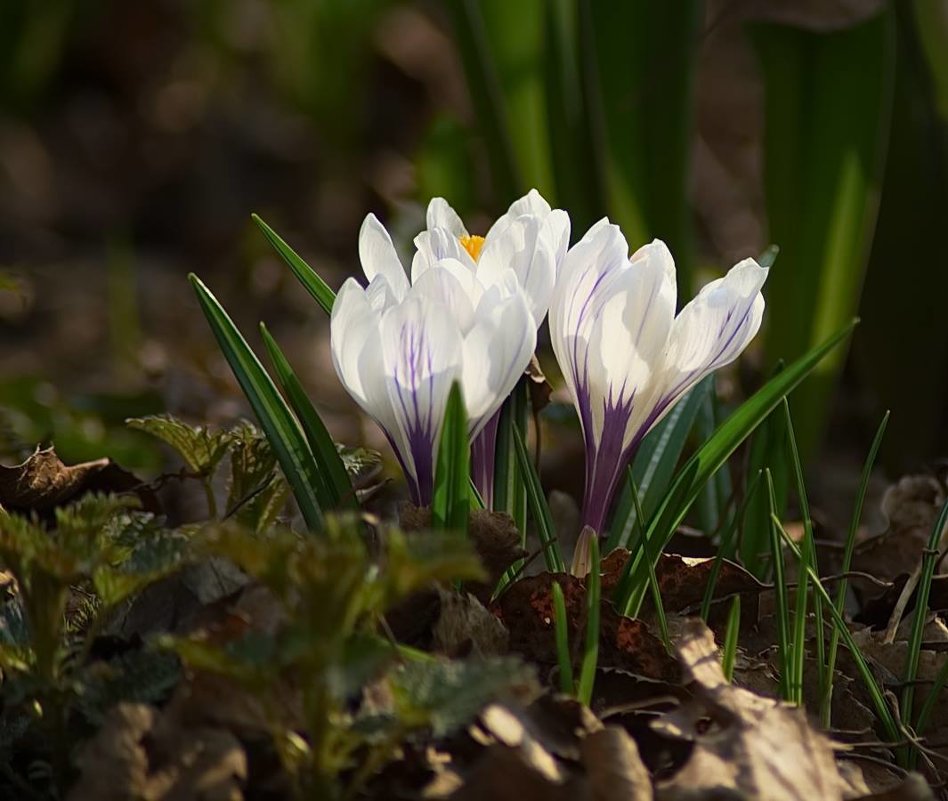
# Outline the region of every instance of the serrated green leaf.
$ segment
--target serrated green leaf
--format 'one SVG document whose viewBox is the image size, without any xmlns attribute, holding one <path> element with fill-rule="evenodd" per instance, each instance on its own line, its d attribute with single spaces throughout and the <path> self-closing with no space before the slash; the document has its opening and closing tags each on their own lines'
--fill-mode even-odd
<svg viewBox="0 0 948 801">
<path fill-rule="evenodd" d="M 273 247 L 290 268 L 303 286 L 323 309 L 327 314 L 331 314 L 332 308 L 335 298 L 335 293 L 320 277 L 264 220 L 254 213 L 252 218 Z"/>
<path fill-rule="evenodd" d="M 273 523 L 285 502 L 288 491 L 287 483 L 276 468 L 276 458 L 267 440 L 253 425 L 246 423 L 231 432 L 233 437 L 230 456 L 231 475 L 227 504 L 227 518 L 232 519 L 254 531 L 262 531 Z"/>
<path fill-rule="evenodd" d="M 445 737 L 470 722 L 488 703 L 513 697 L 523 702 L 539 694 L 539 687 L 533 669 L 517 659 L 510 657 L 488 659 L 418 662 L 404 664 L 391 673 L 388 680 L 395 717 L 404 725 L 414 728 L 431 727 L 434 737 Z"/>
<path fill-rule="evenodd" d="M 323 510 L 357 509 L 357 505 L 353 488 L 336 446 L 284 354 L 263 323 L 260 323 L 260 330 L 276 374 L 284 393 L 301 425 L 307 441 L 323 475 L 327 477 L 326 484 L 326 497 L 321 499 Z"/>
<path fill-rule="evenodd" d="M 226 312 L 213 295 L 195 274 L 188 276 L 196 291 L 203 311 L 219 344 L 272 446 L 286 478 L 292 489 L 306 524 L 311 531 L 320 531 L 323 523 L 323 511 L 320 505 L 320 497 L 327 497 L 326 478 L 322 475 L 300 427 L 269 376 Z"/>
<path fill-rule="evenodd" d="M 656 513 L 650 522 L 645 536 L 652 542 L 651 553 L 657 558 L 689 510 L 707 481 L 726 461 L 737 448 L 793 389 L 798 386 L 823 358 L 847 338 L 858 321 L 854 320 L 825 342 L 811 350 L 774 377 L 738 408 L 692 456 L 678 472 Z M 640 548 L 634 558 L 629 559 L 616 589 L 615 598 L 618 608 L 628 615 L 635 616 L 647 589 L 647 569 L 643 562 L 643 555 Z"/>
<path fill-rule="evenodd" d="M 174 449 L 183 459 L 192 472 L 201 476 L 210 475 L 227 453 L 231 441 L 227 431 L 213 431 L 205 426 L 193 426 L 171 415 L 157 415 L 138 418 L 127 419 L 126 424 L 131 428 L 144 432 L 161 440 Z"/>
<path fill-rule="evenodd" d="M 470 445 L 467 426 L 467 413 L 459 382 L 455 381 L 449 393 L 437 456 L 432 504 L 432 526 L 436 531 L 451 532 L 467 536 L 470 511 Z"/>
</svg>

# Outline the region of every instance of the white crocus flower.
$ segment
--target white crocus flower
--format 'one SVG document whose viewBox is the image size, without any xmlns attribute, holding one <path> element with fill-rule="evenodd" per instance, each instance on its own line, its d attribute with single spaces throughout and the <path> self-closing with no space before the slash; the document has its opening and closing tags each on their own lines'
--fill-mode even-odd
<svg viewBox="0 0 948 801">
<path fill-rule="evenodd" d="M 382 426 L 404 470 L 414 503 L 425 506 L 431 502 L 435 463 L 448 393 L 455 379 L 461 382 L 472 438 L 479 433 L 512 390 L 528 364 L 536 345 L 536 329 L 529 305 L 512 269 L 485 288 L 459 260 L 442 259 L 410 285 L 387 232 L 371 214 L 364 222 L 358 249 L 369 285 L 365 289 L 354 279 L 348 279 L 337 294 L 331 316 L 331 346 L 334 365 L 343 384 L 360 406 Z"/>
<path fill-rule="evenodd" d="M 496 220 L 485 236 L 471 235 L 454 209 L 442 198 L 434 198 L 429 203 L 426 216 L 427 228 L 414 239 L 417 250 L 412 263 L 412 281 L 416 282 L 433 267 L 446 264 L 461 267 L 467 280 L 462 282 L 474 303 L 481 288 L 496 285 L 511 269 L 525 294 L 537 328 L 542 324 L 550 304 L 557 271 L 567 251 L 570 233 L 570 219 L 565 211 L 553 208 L 534 188 L 523 197 L 512 203 L 507 212 Z M 494 462 L 499 411 L 486 423 L 481 434 L 472 442 L 472 477 L 488 508 L 492 508 Z"/>
<path fill-rule="evenodd" d="M 628 256 L 628 246 L 618 227 L 604 219 L 596 224 L 565 256 L 549 311 L 553 347 L 581 421 L 586 451 L 586 472 L 583 508 L 583 530 L 574 555 L 573 572 L 582 575 L 588 572 L 588 545 L 591 537 L 601 534 L 617 485 L 643 437 L 689 389 L 709 373 L 735 360 L 758 332 L 765 304 L 760 291 L 769 271 L 750 259 L 739 262 L 722 278 L 710 282 L 675 317 L 676 279 L 674 260 L 665 244 L 657 239 Z"/>
</svg>

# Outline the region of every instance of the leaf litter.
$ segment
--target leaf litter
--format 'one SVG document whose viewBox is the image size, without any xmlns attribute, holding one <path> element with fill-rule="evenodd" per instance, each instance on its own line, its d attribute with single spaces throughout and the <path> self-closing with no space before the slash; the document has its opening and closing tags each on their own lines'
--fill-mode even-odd
<svg viewBox="0 0 948 801">
<path fill-rule="evenodd" d="M 287 529 L 286 486 L 265 441 L 249 423 L 220 433 L 164 417 L 135 422 L 177 449 L 194 481 L 207 481 L 221 502 L 205 521 L 172 526 L 138 480 L 105 460 L 67 467 L 50 448 L 0 472 L 4 580 L 0 588 L 0 664 L 3 704 L 0 714 L 0 790 L 73 800 L 120 799 L 366 798 L 537 799 L 935 799 L 948 764 L 948 694 L 928 698 L 948 659 L 948 630 L 937 613 L 948 606 L 945 575 L 933 581 L 912 710 L 900 710 L 902 720 L 916 721 L 926 703 L 931 708 L 922 748 L 917 774 L 899 762 L 899 744 L 880 740 L 866 693 L 844 648 L 837 664 L 830 729 L 820 729 L 816 630 L 808 620 L 804 708 L 780 701 L 772 589 L 734 562 L 662 553 L 655 566 L 673 650 L 658 637 L 655 612 L 646 604 L 639 619 L 624 618 L 608 601 L 630 554 L 618 549 L 603 559 L 598 665 L 590 708 L 558 692 L 553 584 L 563 589 L 569 655 L 578 670 L 588 609 L 585 580 L 564 574 L 517 575 L 494 599 L 496 581 L 527 555 L 509 516 L 474 511 L 470 542 L 434 541 L 428 533 L 430 510 L 403 506 L 398 528 L 371 517 L 334 520 L 325 539 L 304 538 Z M 858 545 L 854 568 L 871 577 L 848 604 L 853 635 L 893 704 L 901 689 L 915 595 L 905 591 L 945 492 L 930 475 L 901 480 L 883 499 L 889 530 Z M 378 491 L 378 460 L 371 452 L 341 450 L 357 491 Z M 726 681 L 719 661 L 733 598 L 743 598 L 733 684 Z M 888 643 L 884 629 L 904 595 L 900 621 Z M 709 628 L 697 617 L 711 577 Z"/>
</svg>

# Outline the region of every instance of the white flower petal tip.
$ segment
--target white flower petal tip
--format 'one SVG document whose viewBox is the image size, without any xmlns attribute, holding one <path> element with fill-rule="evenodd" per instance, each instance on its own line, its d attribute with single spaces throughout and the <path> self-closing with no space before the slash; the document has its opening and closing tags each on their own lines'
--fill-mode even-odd
<svg viewBox="0 0 948 801">
<path fill-rule="evenodd" d="M 596 532 L 603 533 L 614 492 L 641 439 L 672 407 L 677 400 L 707 374 L 735 360 L 758 332 L 765 306 L 761 290 L 768 272 L 751 259 L 743 260 L 720 279 L 711 282 L 675 317 L 676 279 L 673 258 L 664 242 L 656 239 L 629 256 L 626 242 L 618 228 L 605 219 L 596 223 L 566 255 L 557 280 L 550 309 L 550 325 L 553 348 L 580 416 L 586 448 L 586 476 L 582 522 Z"/>
<path fill-rule="evenodd" d="M 366 279 L 371 283 L 376 276 L 381 275 L 385 277 L 394 296 L 400 301 L 405 296 L 409 287 L 408 277 L 398 256 L 388 231 L 374 215 L 369 213 L 364 220 L 359 232 L 359 256 Z"/>
<path fill-rule="evenodd" d="M 448 394 L 454 380 L 462 381 L 472 438 L 480 445 L 473 451 L 493 458 L 497 413 L 529 363 L 535 349 L 539 293 L 543 315 L 552 293 L 555 271 L 551 247 L 544 237 L 542 221 L 525 214 L 500 226 L 492 245 L 487 238 L 469 237 L 459 217 L 443 199 L 435 198 L 428 206 L 429 229 L 417 237 L 410 282 L 400 262 L 389 234 L 373 214 L 367 216 L 360 231 L 359 254 L 368 283 L 366 288 L 348 278 L 337 296 L 330 323 L 333 363 L 340 380 L 358 404 L 382 426 L 403 468 L 415 504 L 430 504 L 436 455 Z M 492 480 L 493 470 L 479 470 L 476 463 L 473 472 L 484 486 Z M 477 260 L 490 243 L 486 270 Z M 489 487 L 480 486 L 489 499 Z"/>
</svg>

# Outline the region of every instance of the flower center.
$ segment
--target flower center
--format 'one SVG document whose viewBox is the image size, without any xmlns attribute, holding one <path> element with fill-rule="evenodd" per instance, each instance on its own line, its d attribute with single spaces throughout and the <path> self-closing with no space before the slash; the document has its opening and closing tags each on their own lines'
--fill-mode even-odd
<svg viewBox="0 0 948 801">
<path fill-rule="evenodd" d="M 464 235 L 459 238 L 460 243 L 476 263 L 485 241 L 484 237 L 476 235 Z"/>
</svg>

